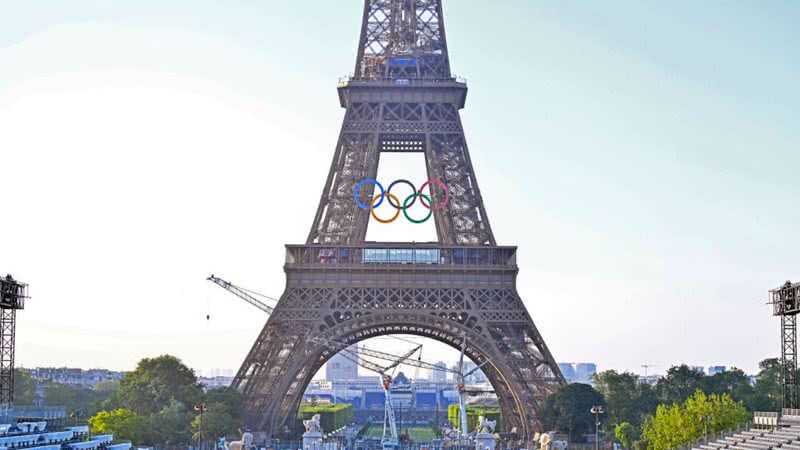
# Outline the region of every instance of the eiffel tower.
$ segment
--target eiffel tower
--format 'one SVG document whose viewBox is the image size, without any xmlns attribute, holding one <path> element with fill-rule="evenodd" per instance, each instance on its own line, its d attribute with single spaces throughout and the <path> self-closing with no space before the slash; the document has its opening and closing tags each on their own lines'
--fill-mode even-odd
<svg viewBox="0 0 800 450">
<path fill-rule="evenodd" d="M 496 245 L 469 155 L 459 113 L 464 106 L 468 87 L 451 74 L 441 0 L 365 0 L 355 74 L 337 88 L 341 106 L 347 111 L 327 179 L 306 245 L 287 245 L 285 269 L 287 280 L 286 289 L 234 379 L 234 384 L 246 400 L 246 427 L 269 437 L 292 424 L 304 392 L 312 377 L 335 352 L 324 345 L 325 341 L 350 345 L 372 337 L 390 334 L 409 334 L 431 338 L 458 348 L 466 338 L 466 355 L 477 363 L 489 362 L 482 369 L 496 392 L 507 429 L 515 428 L 523 440 L 542 430 L 539 415 L 545 398 L 565 380 L 516 290 L 516 247 Z M 378 200 L 375 183 L 360 182 L 376 178 L 381 152 L 424 153 L 428 177 L 433 181 L 427 191 L 438 240 L 431 243 L 377 243 L 365 241 L 371 210 L 365 207 Z"/>
</svg>

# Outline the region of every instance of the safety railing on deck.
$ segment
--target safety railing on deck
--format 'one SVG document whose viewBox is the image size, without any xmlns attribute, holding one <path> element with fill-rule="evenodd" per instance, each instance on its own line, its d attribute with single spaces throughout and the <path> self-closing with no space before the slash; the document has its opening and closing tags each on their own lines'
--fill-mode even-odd
<svg viewBox="0 0 800 450">
<path fill-rule="evenodd" d="M 516 247 L 450 247 L 427 244 L 400 244 L 369 244 L 362 246 L 320 246 L 288 245 L 286 253 L 286 263 L 288 267 L 304 265 L 362 265 L 366 266 L 409 265 L 479 267 L 492 267 L 516 269 Z"/>
</svg>

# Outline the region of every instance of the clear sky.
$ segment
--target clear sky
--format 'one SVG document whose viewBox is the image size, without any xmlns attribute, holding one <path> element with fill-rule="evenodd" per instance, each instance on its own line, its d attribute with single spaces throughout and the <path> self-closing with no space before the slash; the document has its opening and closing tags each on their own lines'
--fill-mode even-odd
<svg viewBox="0 0 800 450">
<path fill-rule="evenodd" d="M 335 90 L 336 80 L 353 70 L 362 1 L 0 0 L 0 190 L 5 208 L 0 225 L 0 268 L 31 284 L 32 298 L 20 316 L 17 357 L 19 364 L 129 369 L 143 356 L 172 352 L 196 368 L 237 368 L 264 322 L 264 316 L 204 280 L 211 272 L 273 296 L 283 291 L 283 244 L 304 242 L 327 174 L 342 117 Z M 519 246 L 519 291 L 558 361 L 596 361 L 600 367 L 640 371 L 643 363 L 662 371 L 674 363 L 736 365 L 752 373 L 760 359 L 779 354 L 778 325 L 765 304 L 767 290 L 800 275 L 799 153 L 800 3 L 789 1 L 614 1 L 448 0 L 445 13 L 453 70 L 469 80 L 470 94 L 463 116 L 478 179 L 498 242 Z M 369 232 L 377 238 L 425 231 L 384 228 Z"/>
</svg>

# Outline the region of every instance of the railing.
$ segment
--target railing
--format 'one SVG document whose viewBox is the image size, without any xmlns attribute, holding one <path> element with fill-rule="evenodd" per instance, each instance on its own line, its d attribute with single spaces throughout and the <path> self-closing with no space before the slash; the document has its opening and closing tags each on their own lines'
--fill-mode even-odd
<svg viewBox="0 0 800 450">
<path fill-rule="evenodd" d="M 754 412 L 753 425 L 758 428 L 765 428 L 772 429 L 777 428 L 779 421 L 779 414 L 775 412 Z"/>
<path fill-rule="evenodd" d="M 798 409 L 784 408 L 782 411 L 782 415 L 785 416 L 800 416 L 800 409 Z"/>
<path fill-rule="evenodd" d="M 454 76 L 447 78 L 426 78 L 404 77 L 361 78 L 357 78 L 352 76 L 338 78 L 338 87 L 345 87 L 349 86 L 353 83 L 378 84 L 383 85 L 406 86 L 428 86 L 440 84 L 450 83 L 467 84 L 466 78 Z"/>
<path fill-rule="evenodd" d="M 516 270 L 516 247 L 449 247 L 432 244 L 369 244 L 362 246 L 300 246 L 288 245 L 286 253 L 286 267 L 305 265 L 345 265 L 378 266 L 403 265 L 448 266 L 497 267 Z"/>
<path fill-rule="evenodd" d="M 700 447 L 701 445 L 705 445 L 709 443 L 723 439 L 753 428 L 752 422 L 746 422 L 734 428 L 717 433 L 710 434 L 693 442 L 681 445 L 675 448 L 677 450 L 689 450 Z"/>
</svg>

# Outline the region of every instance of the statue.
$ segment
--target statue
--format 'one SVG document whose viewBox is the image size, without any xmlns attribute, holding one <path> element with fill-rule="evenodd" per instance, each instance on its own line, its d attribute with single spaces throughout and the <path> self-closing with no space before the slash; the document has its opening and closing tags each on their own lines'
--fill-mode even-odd
<svg viewBox="0 0 800 450">
<path fill-rule="evenodd" d="M 548 433 L 542 433 L 539 440 L 540 446 L 540 450 L 567 450 L 568 445 L 566 441 L 558 440 L 554 440 L 552 436 L 556 433 L 550 432 Z"/>
<path fill-rule="evenodd" d="M 229 443 L 226 442 L 225 445 L 226 450 L 248 450 L 253 448 L 253 435 L 248 432 L 243 433 L 240 441 L 233 441 Z"/>
<path fill-rule="evenodd" d="M 311 420 L 304 420 L 303 423 L 306 429 L 306 433 L 318 433 L 322 432 L 321 425 L 321 415 L 317 414 L 313 416 Z"/>
<path fill-rule="evenodd" d="M 487 419 L 483 416 L 479 416 L 477 430 L 476 430 L 478 434 L 493 434 L 496 426 L 496 421 L 491 421 Z"/>
</svg>

